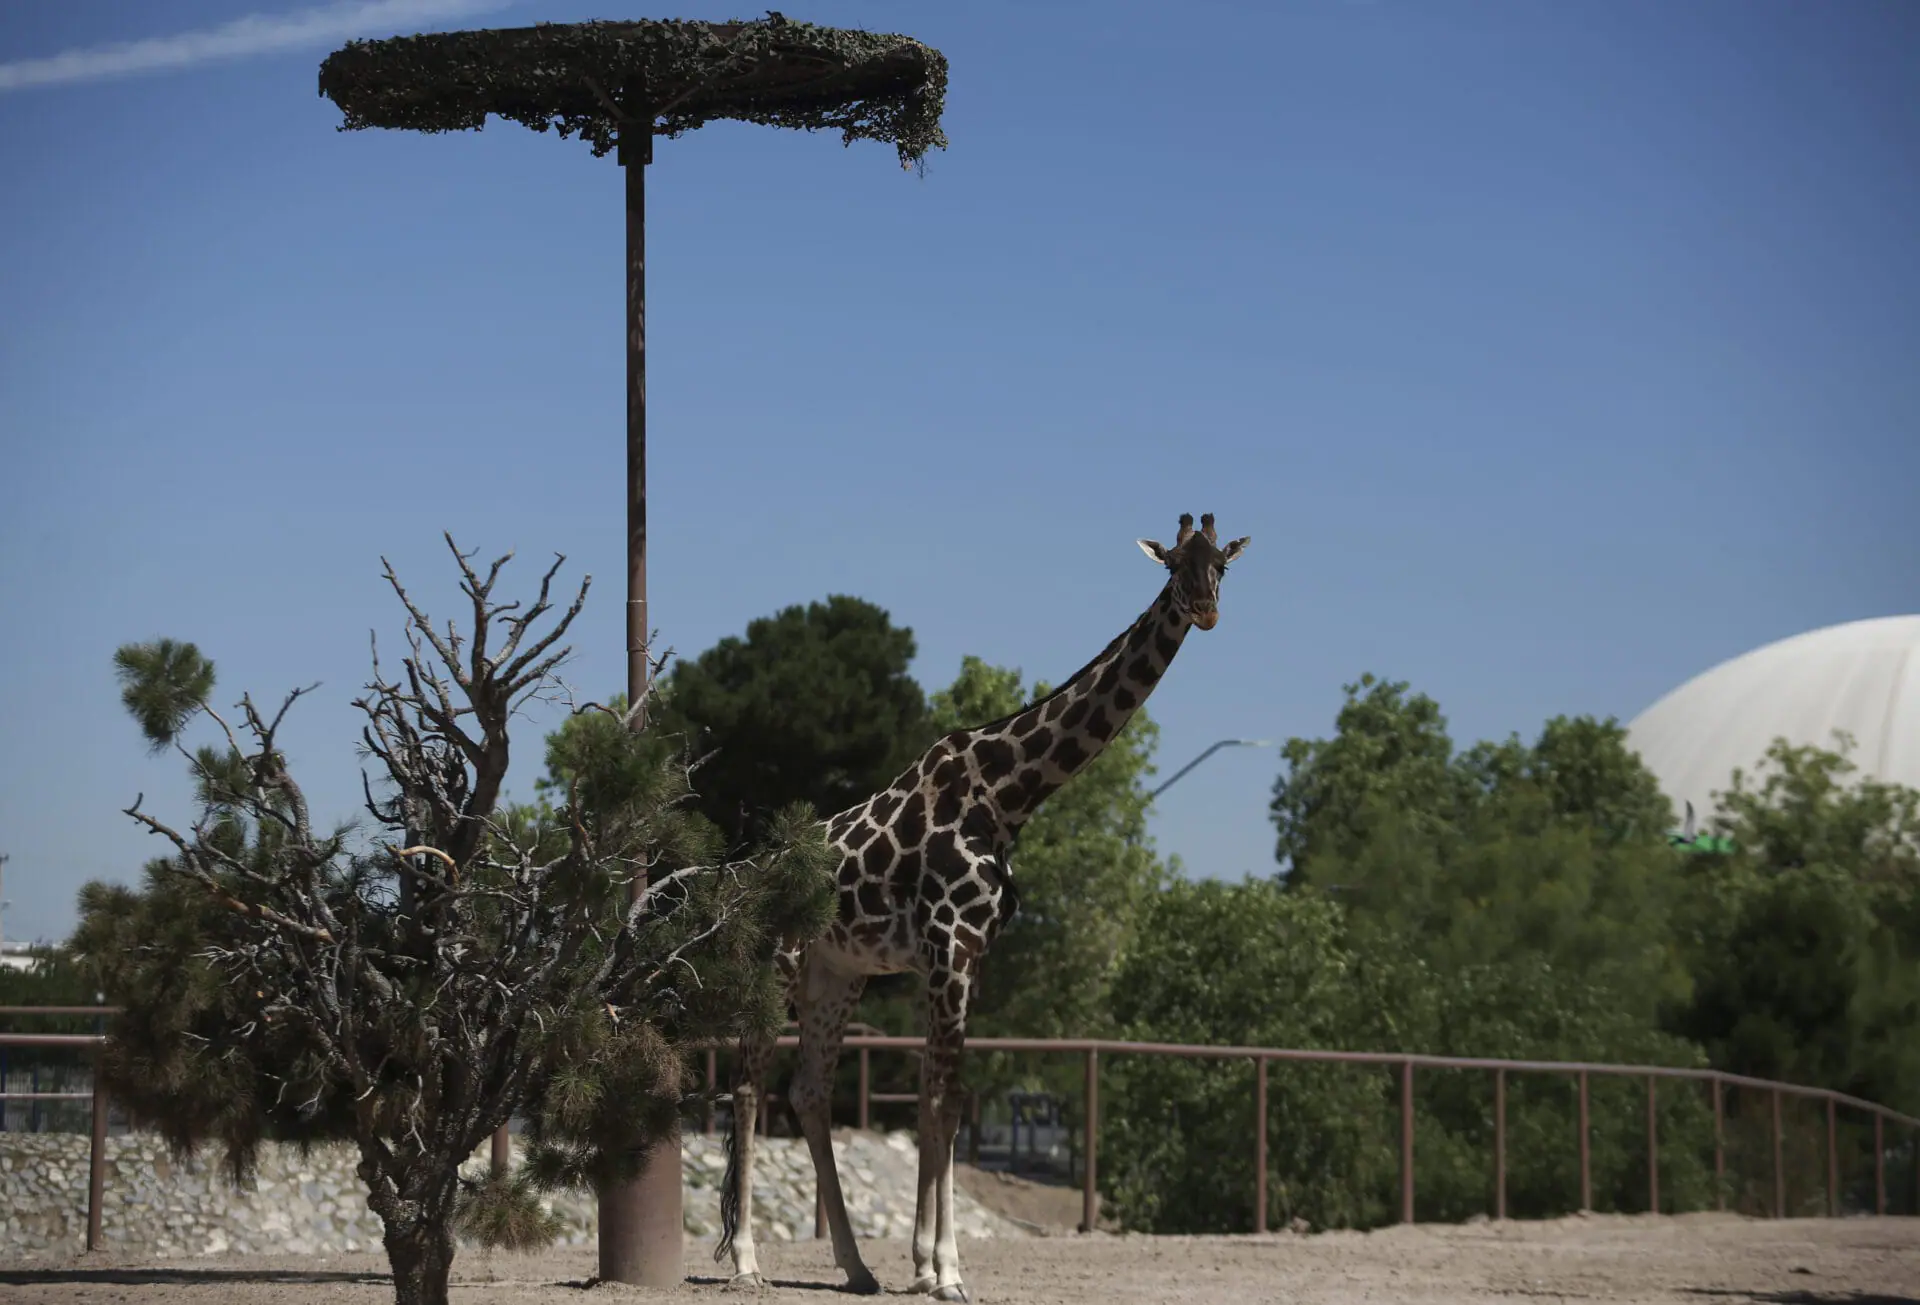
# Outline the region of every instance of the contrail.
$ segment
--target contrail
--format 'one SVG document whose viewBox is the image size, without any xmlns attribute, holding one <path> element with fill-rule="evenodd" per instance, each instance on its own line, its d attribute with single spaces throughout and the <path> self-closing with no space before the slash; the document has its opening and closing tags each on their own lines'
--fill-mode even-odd
<svg viewBox="0 0 1920 1305">
<path fill-rule="evenodd" d="M 215 27 L 173 35 L 65 51 L 48 57 L 0 63 L 0 92 L 102 80 L 138 72 L 181 69 L 211 62 L 280 52 L 368 34 L 392 35 L 396 30 L 504 7 L 513 0 L 362 0 L 356 3 L 338 3 L 281 14 L 250 14 Z"/>
</svg>

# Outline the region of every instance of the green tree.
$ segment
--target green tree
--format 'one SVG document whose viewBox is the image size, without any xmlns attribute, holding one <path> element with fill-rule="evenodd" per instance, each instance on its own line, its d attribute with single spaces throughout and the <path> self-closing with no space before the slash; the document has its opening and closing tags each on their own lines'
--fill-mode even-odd
<svg viewBox="0 0 1920 1305">
<path fill-rule="evenodd" d="M 1381 971 L 1350 945 L 1341 907 L 1316 890 L 1286 891 L 1272 881 L 1174 881 L 1152 900 L 1113 984 L 1111 1012 L 1122 1036 L 1139 1041 L 1367 1050 L 1391 1041 L 1389 1010 L 1397 1003 Z M 1161 1233 L 1243 1232 L 1252 1228 L 1253 1166 L 1248 1132 L 1253 1103 L 1253 1070 L 1246 1062 L 1192 1061 L 1172 1057 L 1124 1056 L 1104 1066 L 1101 1175 L 1110 1210 L 1128 1226 Z M 1305 1219 L 1317 1227 L 1367 1227 L 1387 1219 L 1397 1165 L 1390 1076 L 1384 1069 L 1292 1064 L 1272 1068 L 1269 1087 L 1270 1220 Z"/>
<path fill-rule="evenodd" d="M 1855 777 L 1849 739 L 1833 750 L 1774 743 L 1763 760 L 1760 779 L 1736 772 L 1715 825 L 1734 839 L 1734 854 L 1687 859 L 1680 920 L 1694 984 L 1692 999 L 1675 1019 L 1676 1028 L 1706 1045 L 1718 1066 L 1734 1072 L 1828 1086 L 1912 1112 L 1920 1105 L 1920 905 L 1920 791 Z"/>
<path fill-rule="evenodd" d="M 1445 821 L 1456 805 L 1459 775 L 1451 764 L 1452 744 L 1437 704 L 1423 693 L 1408 697 L 1406 684 L 1378 680 L 1370 673 L 1343 688 L 1347 699 L 1337 717 L 1334 737 L 1325 740 L 1289 739 L 1281 750 L 1287 770 L 1277 782 L 1270 812 L 1278 834 L 1276 856 L 1284 873 L 1300 885 L 1309 882 L 1315 857 L 1343 854 L 1365 844 L 1375 822 L 1386 812 L 1414 812 L 1424 821 Z"/>
<path fill-rule="evenodd" d="M 679 1042 L 779 1024 L 779 996 L 763 961 L 776 939 L 811 936 L 830 918 L 832 856 L 806 807 L 781 812 L 757 857 L 724 862 L 708 822 L 688 816 L 687 772 L 672 762 L 650 762 L 643 739 L 578 779 L 561 808 L 501 809 L 515 706 L 550 687 L 565 633 L 587 593 L 544 628 L 554 564 L 531 605 L 493 601 L 502 559 L 482 576 L 456 551 L 472 617 L 468 635 L 433 625 L 387 571 L 407 613 L 404 673 L 391 682 L 377 668 L 364 698 L 364 746 L 381 773 L 366 795 L 378 836 L 317 827 L 277 737 L 298 690 L 270 715 L 244 696 L 231 723 L 210 702 L 215 668 L 191 644 L 129 645 L 117 657 L 127 704 L 152 744 L 179 749 L 196 781 L 196 813 L 183 832 L 134 806 L 127 812 L 173 848 L 148 866 L 144 889 L 88 884 L 73 949 L 125 1016 L 113 1023 L 102 1063 L 109 1088 L 136 1119 L 156 1126 L 177 1152 L 217 1140 L 234 1181 L 244 1180 L 262 1140 L 348 1139 L 358 1146 L 369 1205 L 382 1222 L 399 1302 L 444 1303 L 457 1229 L 494 1244 L 531 1245 L 553 1231 L 535 1199 L 536 1188 L 621 1182 L 681 1109 L 688 1084 Z M 458 1167 L 516 1111 L 530 1119 L 530 1153 L 522 1173 L 467 1184 Z M 204 721 L 215 741 L 188 751 L 180 735 Z"/>
<path fill-rule="evenodd" d="M 792 606 L 749 623 L 743 636 L 728 636 L 692 660 L 677 663 L 663 679 L 656 732 L 664 739 L 677 737 L 699 759 L 697 807 L 731 837 L 740 838 L 762 827 L 766 816 L 792 802 L 806 802 L 824 817 L 857 803 L 890 782 L 931 739 L 923 693 L 908 671 L 916 649 L 911 630 L 893 625 L 887 611 L 858 598 L 832 594 L 823 602 Z M 550 762 L 565 764 L 571 744 L 564 739 L 550 749 Z"/>
<path fill-rule="evenodd" d="M 0 1006 L 86 1006 L 98 1004 L 98 992 L 64 946 L 33 947 L 26 969 L 0 965 Z M 14 1047 L 7 1051 L 6 1059 L 11 1073 L 20 1074 L 34 1067 L 53 1076 L 40 1078 L 40 1091 L 69 1091 L 58 1083 L 70 1083 L 83 1090 L 92 1058 L 84 1049 Z M 100 1016 L 42 1016 L 0 1018 L 0 1027 L 9 1031 L 64 1034 L 95 1033 Z M 33 1116 L 68 1131 L 85 1131 L 87 1116 L 86 1102 L 12 1103 L 11 1117 Z"/>
<path fill-rule="evenodd" d="M 1665 1002 L 1684 996 L 1686 979 L 1669 921 L 1677 861 L 1664 841 L 1671 808 L 1614 721 L 1560 717 L 1547 722 L 1531 746 L 1514 737 L 1456 752 L 1436 703 L 1404 685 L 1365 677 L 1349 687 L 1331 740 L 1289 740 L 1272 808 L 1289 885 L 1319 885 L 1348 902 L 1357 926 L 1381 932 L 1384 946 L 1404 946 L 1439 970 L 1527 956 L 1608 988 L 1649 1025 Z"/>
<path fill-rule="evenodd" d="M 1295 891 L 1325 890 L 1347 905 L 1348 944 L 1377 971 L 1392 974 L 1380 1048 L 1460 1055 L 1701 1064 L 1699 1047 L 1662 1029 L 1662 1014 L 1688 997 L 1690 978 L 1673 925 L 1679 861 L 1664 841 L 1671 809 L 1616 722 L 1557 716 L 1528 745 L 1516 736 L 1456 751 L 1437 703 L 1402 684 L 1366 676 L 1348 688 L 1333 738 L 1289 741 L 1272 808 L 1286 883 Z M 1422 1124 L 1420 1206 L 1430 1217 L 1457 1217 L 1485 1207 L 1489 1106 L 1486 1075 L 1425 1075 L 1419 1097 Z M 1633 1209 L 1646 1190 L 1644 1162 L 1624 1084 L 1595 1081 L 1594 1201 L 1600 1209 Z M 1684 1207 L 1710 1199 L 1709 1179 L 1683 1141 L 1705 1126 L 1699 1099 L 1672 1093 L 1663 1127 L 1676 1144 L 1662 1174 L 1663 1191 Z M 1514 1148 L 1508 1202 L 1516 1214 L 1568 1209 L 1574 1194 L 1544 1153 Z M 1524 1079 L 1515 1082 L 1508 1109 L 1515 1139 L 1572 1127 L 1567 1085 Z"/>
</svg>

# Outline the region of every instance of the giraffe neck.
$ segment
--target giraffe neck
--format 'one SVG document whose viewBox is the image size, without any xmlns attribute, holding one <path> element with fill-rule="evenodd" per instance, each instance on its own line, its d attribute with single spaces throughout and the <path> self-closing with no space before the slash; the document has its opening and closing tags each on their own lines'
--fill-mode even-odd
<svg viewBox="0 0 1920 1305">
<path fill-rule="evenodd" d="M 1017 832 L 1039 804 L 1093 761 L 1114 739 L 1155 688 L 1181 646 L 1192 623 L 1174 605 L 1169 584 L 1150 607 L 1096 657 L 1053 693 L 1008 718 L 966 731 L 951 740 L 972 762 L 971 768 L 987 790 L 987 799 L 1009 833 Z"/>
</svg>

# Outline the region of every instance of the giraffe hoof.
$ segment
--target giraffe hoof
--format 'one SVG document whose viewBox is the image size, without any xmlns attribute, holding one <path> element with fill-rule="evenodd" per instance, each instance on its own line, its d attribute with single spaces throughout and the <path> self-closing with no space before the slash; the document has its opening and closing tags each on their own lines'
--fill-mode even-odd
<svg viewBox="0 0 1920 1305">
<path fill-rule="evenodd" d="M 879 1294 L 882 1290 L 880 1284 L 870 1271 L 863 1268 L 858 1273 L 849 1273 L 845 1290 L 852 1294 L 867 1295 Z"/>
<path fill-rule="evenodd" d="M 740 1291 L 765 1289 L 768 1285 L 766 1281 L 758 1271 L 749 1271 L 734 1275 L 727 1283 L 727 1289 Z"/>
<path fill-rule="evenodd" d="M 935 1288 L 931 1293 L 931 1298 L 938 1301 L 949 1302 L 956 1302 L 960 1305 L 969 1305 L 970 1297 L 963 1284 L 957 1283 Z"/>
<path fill-rule="evenodd" d="M 926 1274 L 915 1279 L 908 1288 L 908 1292 L 916 1294 L 930 1294 L 937 1288 L 937 1277 L 931 1274 Z"/>
</svg>

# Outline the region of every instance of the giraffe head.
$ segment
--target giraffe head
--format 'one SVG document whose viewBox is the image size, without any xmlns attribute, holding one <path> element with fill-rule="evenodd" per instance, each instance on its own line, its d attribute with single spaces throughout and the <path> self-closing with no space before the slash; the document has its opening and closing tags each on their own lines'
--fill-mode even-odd
<svg viewBox="0 0 1920 1305">
<path fill-rule="evenodd" d="M 1251 537 L 1236 538 L 1221 548 L 1218 542 L 1212 513 L 1202 515 L 1200 531 L 1194 531 L 1192 513 L 1181 514 L 1175 544 L 1170 548 L 1148 538 L 1136 541 L 1147 556 L 1165 566 L 1170 573 L 1169 586 L 1175 607 L 1201 630 L 1210 630 L 1218 621 L 1218 587 L 1228 565 L 1243 553 Z"/>
</svg>

